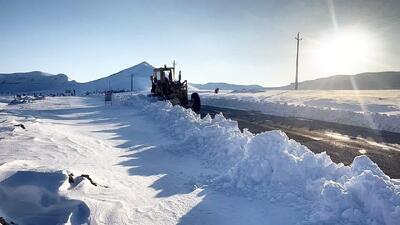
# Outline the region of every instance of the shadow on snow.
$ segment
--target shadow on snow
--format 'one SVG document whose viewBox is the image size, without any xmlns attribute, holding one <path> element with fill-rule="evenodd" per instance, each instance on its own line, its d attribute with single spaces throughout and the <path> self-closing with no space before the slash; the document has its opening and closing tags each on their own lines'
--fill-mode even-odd
<svg viewBox="0 0 400 225">
<path fill-rule="evenodd" d="M 55 172 L 19 171 L 1 182 L 0 183 L 0 208 L 11 218 L 19 223 L 29 225 L 34 225 L 39 224 L 44 225 L 63 224 L 69 222 L 73 225 L 83 224 L 88 222 L 90 211 L 86 204 L 81 201 L 66 198 L 58 194 L 59 187 L 64 183 L 67 178 L 61 171 Z"/>
</svg>

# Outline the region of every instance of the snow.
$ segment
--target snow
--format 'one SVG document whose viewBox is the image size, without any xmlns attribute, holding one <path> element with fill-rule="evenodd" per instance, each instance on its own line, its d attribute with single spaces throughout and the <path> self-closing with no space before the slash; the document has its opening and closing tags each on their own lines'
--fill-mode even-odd
<svg viewBox="0 0 400 225">
<path fill-rule="evenodd" d="M 237 121 L 227 120 L 221 114 L 217 115 L 213 120 L 209 115 L 203 119 L 198 115 L 191 111 L 180 107 L 175 107 L 170 104 L 159 101 L 149 104 L 145 96 L 137 95 L 132 96 L 128 95 L 120 95 L 119 100 L 126 105 L 134 105 L 143 109 L 142 110 L 159 124 L 163 124 L 163 131 L 171 136 L 176 142 L 177 147 L 172 147 L 175 154 L 179 154 L 191 152 L 207 161 L 208 165 L 218 169 L 230 167 L 245 155 L 242 147 L 248 140 L 251 134 L 247 132 L 248 136 L 242 134 L 237 125 Z M 182 150 L 177 146 L 185 146 Z"/>
<path fill-rule="evenodd" d="M 220 116 L 202 118 L 191 111 L 167 102 L 157 102 L 142 95 L 130 94 L 115 95 L 113 106 L 106 106 L 100 97 L 56 97 L 17 106 L 2 105 L 1 116 L 7 120 L 0 124 L 2 136 L 0 140 L 0 190 L 11 189 L 0 194 L 0 217 L 23 224 L 46 224 L 46 217 L 52 216 L 53 221 L 69 224 L 204 224 L 396 224 L 400 217 L 400 183 L 388 177 L 367 156 L 357 157 L 350 166 L 333 163 L 325 153 L 315 154 L 278 130 L 255 135 L 247 131 L 241 132 L 236 122 Z M 69 184 L 67 176 L 70 172 L 75 175 L 88 174 L 99 186 L 94 186 L 86 179 L 78 179 L 79 183 Z M 12 125 L 20 122 L 26 126 L 26 130 Z M 14 194 L 24 194 L 25 198 L 17 199 Z"/>
<path fill-rule="evenodd" d="M 111 75 L 92 81 L 85 83 L 80 84 L 79 87 L 80 92 L 83 93 L 87 91 L 102 91 L 111 89 L 114 90 L 131 90 L 131 81 L 134 90 L 148 90 L 151 88 L 150 77 L 152 75 L 154 67 L 150 65 L 150 64 L 146 62 L 141 63 Z"/>
<path fill-rule="evenodd" d="M 65 181 L 67 175 L 60 171 L 49 172 L 27 171 L 19 171 L 0 182 L 0 195 L 2 196 L 0 206 L 4 212 L 9 212 L 8 216 L 12 218 L 18 218 L 18 221 L 23 224 L 48 224 L 48 225 L 64 223 L 68 222 L 74 224 L 82 224 L 87 223 L 89 213 L 89 209 L 86 204 L 81 201 L 68 199 L 58 194 L 58 189 Z"/>
<path fill-rule="evenodd" d="M 217 88 L 219 88 L 219 90 L 233 90 L 237 91 L 252 90 L 262 90 L 265 88 L 259 85 L 243 85 L 224 83 L 222 82 L 216 83 L 209 82 L 211 83 L 201 84 L 195 84 L 191 83 L 191 87 L 192 86 L 202 90 L 214 90 Z"/>
<path fill-rule="evenodd" d="M 215 119 L 208 117 L 201 119 L 190 111 L 185 113 L 183 108 L 170 105 L 163 102 L 157 102 L 143 109 L 167 127 L 166 132 L 179 141 L 179 145 L 191 145 L 194 153 L 199 156 L 207 166 L 224 169 L 230 168 L 226 174 L 219 176 L 212 185 L 225 191 L 233 190 L 241 195 L 254 195 L 258 197 L 266 197 L 281 198 L 289 202 L 297 201 L 301 198 L 312 201 L 314 206 L 310 214 L 310 221 L 318 223 L 323 222 L 338 222 L 343 221 L 352 222 L 340 214 L 346 210 L 356 210 L 364 213 L 363 218 L 357 218 L 357 223 L 366 224 L 372 221 L 394 224 L 395 220 L 390 214 L 398 214 L 395 218 L 400 216 L 397 211 L 400 200 L 400 189 L 392 183 L 388 177 L 366 156 L 357 157 L 350 167 L 335 164 L 325 153 L 315 154 L 303 146 L 293 140 L 289 140 L 285 134 L 279 131 L 266 132 L 255 136 L 248 132 L 241 133 L 235 121 L 227 120 L 221 115 L 217 115 Z M 335 187 L 339 188 L 334 200 L 328 198 Z M 386 184 L 381 187 L 368 189 L 369 181 L 374 185 Z M 389 195 L 393 195 L 392 201 L 382 200 Z M 367 199 L 371 196 L 375 196 L 375 201 L 371 202 Z M 321 212 L 321 205 L 330 209 Z M 369 218 L 368 214 L 375 214 L 375 218 Z M 365 188 L 369 193 L 361 194 Z M 352 180 L 361 180 L 356 183 Z M 132 102 L 137 103 L 137 98 Z M 332 206 L 333 201 L 338 201 Z M 332 214 L 326 219 L 327 214 Z"/>
<path fill-rule="evenodd" d="M 397 216 L 392 216 L 398 213 L 398 202 L 400 201 L 399 186 L 395 186 L 385 174 L 370 160 L 365 156 L 357 157 L 350 167 L 334 164 L 326 154 L 313 154 L 306 148 L 293 141 L 289 140 L 282 132 L 272 131 L 255 136 L 247 146 L 247 156 L 218 181 L 221 187 L 232 189 L 242 194 L 268 197 L 278 201 L 291 202 L 298 202 L 301 198 L 311 202 L 309 216 L 310 222 L 335 224 L 339 223 L 374 224 L 395 224 Z"/>
<path fill-rule="evenodd" d="M 201 93 L 202 103 L 208 105 L 246 110 L 254 110 L 273 115 L 287 117 L 295 117 L 318 120 L 337 123 L 364 127 L 394 132 L 400 132 L 400 90 L 346 91 L 307 91 L 299 90 L 297 91 L 274 91 L 237 93 L 239 92 L 215 94 L 208 92 Z"/>
</svg>

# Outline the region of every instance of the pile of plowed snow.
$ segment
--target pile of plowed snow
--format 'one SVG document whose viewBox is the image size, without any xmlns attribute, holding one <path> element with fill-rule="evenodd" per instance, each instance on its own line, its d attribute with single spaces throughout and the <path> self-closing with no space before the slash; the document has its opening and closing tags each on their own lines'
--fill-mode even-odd
<svg viewBox="0 0 400 225">
<path fill-rule="evenodd" d="M 397 100 L 400 92 L 394 90 L 392 91 L 376 91 L 371 93 L 366 90 L 364 95 L 354 91 L 330 91 L 268 91 L 260 93 L 236 93 L 218 94 L 202 93 L 202 102 L 207 105 L 245 110 L 252 110 L 261 112 L 267 114 L 285 117 L 297 117 L 324 121 L 388 131 L 395 132 L 400 132 L 400 107 Z"/>
<path fill-rule="evenodd" d="M 400 219 L 400 185 L 383 173 L 375 163 L 365 156 L 356 157 L 350 166 L 334 163 L 325 153 L 315 154 L 306 147 L 288 138 L 283 132 L 277 131 L 267 132 L 255 135 L 247 131 L 241 133 L 236 122 L 225 118 L 221 114 L 212 119 L 209 115 L 202 119 L 190 110 L 177 106 L 173 106 L 168 102 L 151 102 L 148 98 L 138 95 L 120 95 L 116 98 L 124 104 L 142 108 L 143 112 L 160 124 L 175 142 L 175 148 L 171 148 L 175 154 L 192 154 L 198 156 L 204 164 L 219 171 L 219 175 L 209 180 L 207 184 L 216 189 L 232 194 L 246 196 L 272 202 L 276 201 L 280 204 L 296 205 L 309 211 L 304 220 L 312 224 L 396 224 Z M 190 152 L 182 152 L 181 145 L 190 146 Z"/>
</svg>

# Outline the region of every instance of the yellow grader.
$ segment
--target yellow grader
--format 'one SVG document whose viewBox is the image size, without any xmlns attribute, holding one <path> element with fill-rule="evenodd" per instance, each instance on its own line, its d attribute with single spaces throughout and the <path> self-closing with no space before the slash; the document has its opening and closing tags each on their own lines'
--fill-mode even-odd
<svg viewBox="0 0 400 225">
<path fill-rule="evenodd" d="M 188 96 L 188 87 L 187 80 L 181 81 L 181 71 L 179 71 L 178 78 L 179 79 L 175 79 L 175 67 L 167 67 L 165 64 L 164 67 L 154 68 L 153 73 L 150 77 L 152 85 L 151 91 L 152 95 L 156 97 L 160 100 L 168 100 L 174 105 L 179 105 L 186 108 L 191 108 L 194 112 L 199 113 L 201 108 L 200 98 L 198 93 L 192 93 L 189 101 Z"/>
</svg>

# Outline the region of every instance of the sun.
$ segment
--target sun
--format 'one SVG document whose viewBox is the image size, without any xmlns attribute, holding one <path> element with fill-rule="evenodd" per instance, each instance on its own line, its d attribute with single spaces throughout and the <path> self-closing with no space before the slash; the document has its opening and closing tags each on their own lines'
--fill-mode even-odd
<svg viewBox="0 0 400 225">
<path fill-rule="evenodd" d="M 349 73 L 362 69 L 374 55 L 375 49 L 375 42 L 372 37 L 372 35 L 364 31 L 356 30 L 348 30 L 344 31 L 337 31 L 332 35 L 322 38 L 315 54 L 316 58 L 315 61 L 322 71 L 328 73 Z"/>
</svg>

